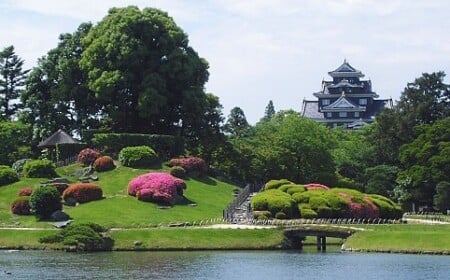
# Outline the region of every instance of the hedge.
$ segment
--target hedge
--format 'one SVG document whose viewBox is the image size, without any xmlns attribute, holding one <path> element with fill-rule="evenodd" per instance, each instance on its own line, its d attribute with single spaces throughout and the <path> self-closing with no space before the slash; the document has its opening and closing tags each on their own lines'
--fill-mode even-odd
<svg viewBox="0 0 450 280">
<path fill-rule="evenodd" d="M 57 144 L 56 145 L 56 159 L 57 161 L 61 161 L 65 160 L 70 157 L 78 155 L 80 151 L 86 148 L 87 148 L 87 144 L 83 143 L 59 143 Z"/>
<path fill-rule="evenodd" d="M 32 160 L 26 162 L 23 168 L 23 173 L 25 177 L 30 178 L 50 178 L 57 177 L 57 175 L 56 170 L 55 172 L 56 167 L 54 163 L 48 160 Z"/>
<path fill-rule="evenodd" d="M 252 196 L 251 202 L 251 206 L 253 210 L 260 211 L 270 211 L 273 217 L 275 217 L 277 213 L 282 212 L 286 215 L 287 218 L 292 218 L 296 217 L 297 212 L 295 208 L 296 203 L 291 197 L 290 195 L 279 190 L 270 190 L 259 193 L 253 197 Z"/>
<path fill-rule="evenodd" d="M 271 180 L 267 182 L 264 186 L 264 190 L 276 189 L 284 185 L 291 184 L 293 184 L 294 183 L 286 179 L 280 179 L 278 180 Z"/>
<path fill-rule="evenodd" d="M 77 202 L 84 203 L 92 201 L 101 199 L 103 195 L 102 189 L 98 186 L 94 184 L 90 183 L 74 183 L 76 184 L 71 184 L 68 188 L 64 190 L 62 196 L 65 201 L 73 199 Z"/>
<path fill-rule="evenodd" d="M 158 162 L 158 157 L 154 150 L 147 146 L 129 146 L 131 147 L 126 147 L 121 150 L 119 154 L 119 160 L 122 165 L 129 167 L 139 167 L 150 168 Z"/>
<path fill-rule="evenodd" d="M 92 142 L 97 149 L 103 153 L 117 155 L 123 148 L 131 146 L 150 146 L 160 156 L 163 161 L 183 154 L 184 150 L 184 144 L 182 138 L 170 135 L 145 134 L 115 133 L 95 133 Z"/>
</svg>

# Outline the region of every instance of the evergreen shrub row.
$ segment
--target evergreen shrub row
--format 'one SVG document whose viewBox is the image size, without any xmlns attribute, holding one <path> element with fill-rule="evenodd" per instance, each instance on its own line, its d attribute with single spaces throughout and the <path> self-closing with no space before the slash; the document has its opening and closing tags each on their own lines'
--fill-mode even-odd
<svg viewBox="0 0 450 280">
<path fill-rule="evenodd" d="M 272 180 L 266 183 L 263 192 L 259 193 L 252 198 L 251 203 L 252 209 L 258 213 L 265 211 L 270 212 L 270 217 L 281 218 L 294 218 L 299 216 L 303 218 L 368 218 L 373 219 L 378 218 L 399 219 L 402 215 L 402 208 L 389 199 L 380 195 L 368 195 L 352 189 L 340 188 L 330 188 L 324 185 L 318 184 L 296 185 L 284 179 L 280 180 Z M 257 214 L 264 217 L 267 214 Z"/>
</svg>

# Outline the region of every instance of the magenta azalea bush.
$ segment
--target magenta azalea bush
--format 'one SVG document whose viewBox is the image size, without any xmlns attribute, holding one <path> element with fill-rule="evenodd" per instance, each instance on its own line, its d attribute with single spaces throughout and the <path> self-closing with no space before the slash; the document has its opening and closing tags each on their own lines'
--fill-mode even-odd
<svg viewBox="0 0 450 280">
<path fill-rule="evenodd" d="M 89 148 L 84 148 L 86 149 L 81 150 L 78 155 L 77 160 L 83 164 L 84 165 L 89 165 L 93 163 L 101 154 L 97 151 L 93 149 Z"/>
<path fill-rule="evenodd" d="M 185 169 L 185 170 L 188 175 L 195 176 L 205 176 L 207 172 L 207 168 L 206 164 L 204 160 L 198 157 L 186 157 L 182 158 L 174 158 L 169 161 L 169 165 L 170 167 L 179 166 Z"/>
<path fill-rule="evenodd" d="M 161 202 L 170 204 L 174 204 L 176 199 L 177 195 L 182 195 L 185 188 L 186 190 L 186 185 L 184 181 L 171 175 L 167 173 L 159 172 L 154 172 L 141 175 L 131 180 L 128 186 L 128 194 L 132 196 L 136 196 L 140 200 L 144 201 L 157 202 Z"/>
</svg>

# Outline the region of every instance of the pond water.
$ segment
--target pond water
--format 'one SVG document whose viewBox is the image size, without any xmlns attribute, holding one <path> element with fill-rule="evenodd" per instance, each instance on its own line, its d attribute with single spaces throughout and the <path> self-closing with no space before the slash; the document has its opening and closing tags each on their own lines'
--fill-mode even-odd
<svg viewBox="0 0 450 280">
<path fill-rule="evenodd" d="M 277 251 L 206 251 L 184 252 L 118 252 L 96 253 L 71 253 L 47 251 L 0 251 L 0 279 L 78 279 L 240 279 L 244 280 L 257 279 L 385 279 L 450 279 L 450 256 L 361 253 L 341 253 L 336 250 L 334 252 L 318 253 L 311 250 L 311 252 Z"/>
</svg>

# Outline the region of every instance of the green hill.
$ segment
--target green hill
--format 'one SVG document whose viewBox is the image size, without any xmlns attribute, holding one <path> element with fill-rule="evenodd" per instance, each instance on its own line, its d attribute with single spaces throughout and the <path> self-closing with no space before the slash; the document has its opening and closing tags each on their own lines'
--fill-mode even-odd
<svg viewBox="0 0 450 280">
<path fill-rule="evenodd" d="M 236 186 L 222 182 L 210 177 L 199 179 L 189 178 L 185 180 L 187 187 L 184 193 L 185 200 L 168 209 L 161 209 L 154 203 L 140 201 L 127 194 L 127 185 L 132 178 L 150 171 L 146 169 L 136 169 L 120 166 L 114 170 L 95 174 L 99 177 L 97 184 L 102 188 L 104 199 L 74 206 L 64 206 L 64 211 L 70 215 L 76 222 L 92 222 L 101 224 L 108 227 L 148 227 L 155 226 L 161 223 L 166 224 L 180 222 L 190 222 L 222 218 L 222 211 L 233 198 L 232 191 Z M 39 222 L 32 216 L 18 216 L 10 213 L 10 204 L 17 198 L 17 194 L 20 189 L 27 186 L 36 187 L 45 179 L 34 179 L 22 178 L 20 182 L 0 187 L 0 227 L 8 226 L 29 227 L 52 227 L 48 222 Z M 74 175 L 76 171 L 82 168 L 78 163 L 57 169 L 58 175 L 74 182 L 78 179 Z"/>
</svg>

